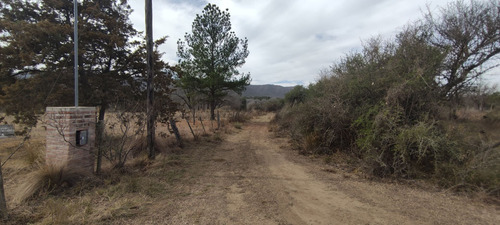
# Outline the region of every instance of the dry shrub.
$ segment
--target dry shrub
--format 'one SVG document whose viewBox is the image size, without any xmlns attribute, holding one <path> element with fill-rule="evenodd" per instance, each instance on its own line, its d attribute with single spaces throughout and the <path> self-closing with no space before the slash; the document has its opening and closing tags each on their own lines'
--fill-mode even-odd
<svg viewBox="0 0 500 225">
<path fill-rule="evenodd" d="M 238 112 L 234 112 L 229 118 L 229 122 L 233 123 L 234 122 L 238 122 L 242 123 L 247 121 L 251 119 L 251 115 L 249 113 L 245 112 L 237 111 Z"/>
<path fill-rule="evenodd" d="M 35 197 L 58 193 L 62 192 L 66 187 L 72 187 L 85 177 L 91 176 L 88 172 L 83 171 L 74 169 L 69 169 L 65 166 L 47 165 L 43 165 L 38 169 L 26 175 L 25 179 L 22 182 L 18 187 L 15 195 L 13 201 L 19 203 Z"/>
<path fill-rule="evenodd" d="M 500 197 L 500 148 L 485 147 L 476 153 L 472 158 L 470 165 L 466 167 L 466 171 L 469 175 L 465 183 L 470 183 L 475 185 L 479 187 L 489 195 Z"/>
<path fill-rule="evenodd" d="M 500 109 L 496 109 L 489 112 L 485 115 L 483 117 L 484 120 L 491 124 L 499 124 L 500 122 Z"/>
<path fill-rule="evenodd" d="M 253 104 L 252 104 L 248 107 L 250 110 L 257 111 L 260 113 L 263 112 L 276 112 L 283 108 L 283 107 L 285 103 L 283 99 L 277 98 L 273 98 L 271 99 L 256 99 Z"/>
<path fill-rule="evenodd" d="M 154 146 L 155 151 L 157 154 L 162 153 L 173 153 L 177 152 L 178 148 L 179 148 L 174 141 L 173 141 L 167 137 L 156 136 Z M 129 146 L 131 153 L 132 158 L 142 158 L 146 156 L 147 156 L 148 152 L 147 151 L 147 140 L 146 136 L 141 136 L 130 143 Z"/>
<path fill-rule="evenodd" d="M 352 140 L 352 131 L 350 127 L 350 123 L 347 112 L 341 102 L 331 103 L 331 99 L 335 97 L 333 91 L 327 90 L 328 95 L 323 98 L 312 98 L 305 102 L 291 106 L 285 106 L 282 111 L 276 114 L 274 120 L 279 126 L 278 132 L 284 132 L 292 138 L 293 146 L 297 147 L 302 153 L 325 154 L 331 154 L 334 149 L 343 149 L 348 150 Z"/>
<path fill-rule="evenodd" d="M 461 120 L 474 121 L 479 121 L 483 119 L 487 113 L 485 111 L 481 111 L 473 108 L 466 108 L 464 107 L 463 109 L 457 110 L 455 114 L 457 118 L 457 119 Z"/>
<path fill-rule="evenodd" d="M 134 158 L 139 156 L 145 154 L 147 150 L 147 141 L 146 136 L 142 136 L 138 138 L 137 138 L 130 144 L 130 148 L 131 154 Z M 155 146 L 155 149 L 157 149 L 157 146 Z M 155 145 L 157 144 L 155 141 Z"/>
<path fill-rule="evenodd" d="M 460 122 L 454 121 L 442 121 L 440 126 L 444 129 L 446 133 L 447 145 L 440 144 L 442 149 L 444 147 L 448 149 L 448 154 L 440 159 L 440 163 L 436 165 L 436 171 L 432 178 L 437 183 L 444 187 L 457 191 L 465 191 L 484 192 L 491 196 L 500 197 L 500 143 L 497 139 L 497 134 L 498 128 L 489 124 L 484 124 L 481 122 L 475 122 L 465 121 Z M 486 130 L 486 133 L 480 133 L 479 130 Z"/>
<path fill-rule="evenodd" d="M 305 136 L 303 142 L 303 147 L 301 151 L 301 153 L 315 153 L 319 147 L 321 143 L 321 140 L 319 136 L 315 133 L 310 133 Z"/>
<path fill-rule="evenodd" d="M 98 149 L 102 152 L 102 156 L 112 163 L 115 168 L 122 168 L 133 151 L 131 151 L 138 148 L 142 148 L 141 144 L 145 138 L 145 113 L 138 112 L 140 105 L 132 105 L 128 110 L 117 109 L 116 107 L 114 112 L 108 114 L 106 119 L 102 125 L 103 132 L 97 144 Z"/>
<path fill-rule="evenodd" d="M 305 152 L 326 153 L 341 151 L 358 158 L 369 173 L 378 176 L 405 178 L 423 178 L 438 179 L 443 186 L 477 187 L 494 195 L 500 191 L 500 159 L 497 147 L 484 137 L 498 140 L 498 128 L 496 124 L 500 119 L 499 110 L 484 115 L 480 112 L 468 111 L 458 121 L 455 113 L 463 96 L 459 93 L 475 83 L 468 83 L 469 79 L 459 80 L 447 80 L 442 76 L 448 72 L 447 55 L 442 50 L 440 45 L 435 45 L 425 26 L 411 26 L 404 29 L 392 41 L 386 41 L 376 38 L 366 41 L 361 52 L 349 53 L 328 69 L 316 83 L 310 85 L 305 89 L 299 86 L 285 98 L 287 104 L 276 117 L 281 130 L 287 132 L 294 144 Z M 454 117 L 452 123 L 475 122 L 474 126 L 481 128 L 477 132 L 458 132 L 439 125 Z M 496 94 L 494 102 L 498 103 L 500 98 Z M 483 121 L 489 125 L 479 126 Z M 484 141 L 491 145 L 484 147 Z M 457 69 L 464 67 L 457 64 Z"/>
</svg>

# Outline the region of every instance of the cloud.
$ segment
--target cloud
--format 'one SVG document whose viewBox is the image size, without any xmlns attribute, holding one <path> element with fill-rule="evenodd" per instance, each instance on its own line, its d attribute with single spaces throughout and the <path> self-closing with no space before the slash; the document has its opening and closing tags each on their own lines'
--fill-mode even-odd
<svg viewBox="0 0 500 225">
<path fill-rule="evenodd" d="M 313 0 L 309 1 L 289 0 L 256 0 L 252 1 L 236 0 L 215 0 L 211 2 L 217 5 L 222 9 L 228 9 L 231 16 L 232 28 L 239 38 L 248 37 L 250 54 L 240 72 L 250 72 L 253 84 L 284 84 L 290 85 L 299 84 L 308 84 L 317 80 L 320 70 L 329 67 L 342 56 L 349 52 L 361 49 L 362 41 L 379 35 L 383 38 L 393 37 L 404 25 L 421 17 L 422 12 L 426 7 L 426 2 L 422 1 L 400 0 Z M 153 1 L 153 20 L 154 38 L 169 35 L 167 43 L 159 49 L 165 52 L 164 59 L 171 64 L 177 63 L 177 40 L 182 39 L 186 32 L 191 32 L 191 26 L 196 14 L 200 14 L 207 1 L 201 0 L 169 0 L 165 1 Z M 135 11 L 131 16 L 132 21 L 138 30 L 144 30 L 144 0 L 133 0 L 129 2 Z M 444 6 L 449 0 L 435 0 L 430 3 L 430 7 Z"/>
</svg>

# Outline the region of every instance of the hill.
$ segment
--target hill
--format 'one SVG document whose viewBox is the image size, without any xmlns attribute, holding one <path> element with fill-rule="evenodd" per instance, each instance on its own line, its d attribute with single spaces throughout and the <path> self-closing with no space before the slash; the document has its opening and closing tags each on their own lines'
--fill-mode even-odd
<svg viewBox="0 0 500 225">
<path fill-rule="evenodd" d="M 249 85 L 243 93 L 242 95 L 245 97 L 255 97 L 266 96 L 274 98 L 284 98 L 285 94 L 289 92 L 289 91 L 293 89 L 293 87 L 285 87 L 277 85 L 267 84 L 265 85 Z"/>
</svg>

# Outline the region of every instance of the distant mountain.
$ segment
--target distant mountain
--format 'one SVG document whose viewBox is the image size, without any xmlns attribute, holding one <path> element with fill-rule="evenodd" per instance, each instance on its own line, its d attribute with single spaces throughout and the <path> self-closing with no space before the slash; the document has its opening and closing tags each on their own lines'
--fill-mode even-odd
<svg viewBox="0 0 500 225">
<path fill-rule="evenodd" d="M 251 85 L 247 86 L 245 91 L 241 94 L 245 97 L 260 97 L 265 96 L 275 98 L 284 98 L 285 94 L 289 92 L 289 91 L 293 89 L 293 87 L 285 87 L 277 85 L 267 84 L 265 85 Z"/>
</svg>

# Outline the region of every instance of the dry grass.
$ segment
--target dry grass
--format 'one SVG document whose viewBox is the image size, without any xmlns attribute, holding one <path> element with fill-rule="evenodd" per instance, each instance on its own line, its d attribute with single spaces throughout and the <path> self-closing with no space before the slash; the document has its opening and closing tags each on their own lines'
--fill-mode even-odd
<svg viewBox="0 0 500 225">
<path fill-rule="evenodd" d="M 233 127 L 234 125 L 234 128 L 238 129 L 242 129 L 242 124 L 238 122 L 234 123 Z"/>
<path fill-rule="evenodd" d="M 76 213 L 78 209 L 72 205 L 69 208 L 67 202 L 61 199 L 50 199 L 45 202 L 45 206 L 43 209 L 43 213 L 48 216 L 44 218 L 45 219 L 41 221 L 41 224 L 69 224 L 71 216 Z"/>
<path fill-rule="evenodd" d="M 487 111 L 481 111 L 474 108 L 462 108 L 456 112 L 457 119 L 461 120 L 474 121 L 479 121 L 483 119 L 483 118 L 487 113 Z"/>
<path fill-rule="evenodd" d="M 24 144 L 23 141 L 24 136 L 18 136 L 7 138 L 0 138 L 0 157 L 3 163 L 23 142 L 22 147 L 14 154 L 12 156 L 4 166 L 3 169 L 9 170 L 13 170 L 17 173 L 21 170 L 30 170 L 35 166 L 44 162 L 44 155 L 46 134 L 44 121 L 42 119 L 35 128 L 32 129 L 29 136 L 30 137 Z M 6 116 L 0 113 L 0 117 L 5 117 L 4 123 L 13 124 L 14 118 L 11 116 Z M 22 130 L 24 126 L 14 124 L 15 131 L 18 132 Z M 6 176 L 9 177 L 7 172 Z"/>
<path fill-rule="evenodd" d="M 477 195 L 481 199 L 488 202 L 500 202 L 500 129 L 499 110 L 481 111 L 474 109 L 461 109 L 457 111 L 457 120 L 443 120 L 439 122 L 442 127 L 452 139 L 460 143 L 453 152 L 457 155 L 456 158 L 462 161 L 461 165 L 457 163 L 440 164 L 438 176 L 431 180 L 445 187 L 450 191 L 458 191 L 472 195 Z"/>
<path fill-rule="evenodd" d="M 189 164 L 189 157 L 185 156 L 187 150 L 178 147 L 174 136 L 170 134 L 166 125 L 158 124 L 156 133 L 165 132 L 165 137 L 158 136 L 156 140 L 157 158 L 152 161 L 147 159 L 144 138 L 138 138 L 129 145 L 134 150 L 124 168 L 116 170 L 111 163 L 104 159 L 102 175 L 98 177 L 90 175 L 83 176 L 77 171 L 71 171 L 60 167 L 48 166 L 39 166 L 44 164 L 45 136 L 44 124 L 40 123 L 33 131 L 30 140 L 8 161 L 3 170 L 4 180 L 10 216 L 11 220 L 6 224 L 103 224 L 118 223 L 142 213 L 147 206 L 158 200 L 172 197 L 177 190 L 172 189 L 176 183 L 181 182 L 186 176 L 186 168 Z M 217 130 L 217 122 L 210 123 L 208 112 L 199 112 L 197 116 L 201 116 L 205 126 L 206 134 L 204 138 L 194 139 L 186 121 L 178 116 L 177 125 L 188 149 L 195 149 L 206 144 L 212 145 L 223 140 L 225 134 L 231 133 L 234 128 L 228 121 L 233 112 L 220 110 L 221 127 Z M 0 158 L 5 159 L 21 143 L 22 137 L 0 139 Z M 200 137 L 205 133 L 199 120 L 190 124 L 195 134 Z M 106 126 L 107 131 L 112 134 L 119 133 L 116 127 Z M 108 114 L 111 123 L 113 119 L 112 112 Z M 195 141 L 196 147 L 192 146 Z"/>
<path fill-rule="evenodd" d="M 133 158 L 127 166 L 119 170 L 112 170 L 108 163 L 101 176 L 79 181 L 70 179 L 74 176 L 60 168 L 48 167 L 31 173 L 17 190 L 6 190 L 10 192 L 17 192 L 16 201 L 21 203 L 9 204 L 11 219 L 7 224 L 107 224 L 119 222 L 143 213 L 146 207 L 158 200 L 171 198 L 174 185 L 184 179 L 186 172 L 185 168 L 187 164 L 185 156 L 181 153 L 175 153 L 164 154 L 160 153 L 155 160 L 151 161 L 144 157 Z M 27 199 L 24 203 L 21 199 Z"/>
<path fill-rule="evenodd" d="M 33 141 L 29 141 L 23 145 L 23 147 L 20 151 L 20 159 L 24 161 L 27 166 L 32 167 L 33 167 L 37 165 L 41 165 L 45 163 L 45 150 L 44 152 L 45 146 L 45 142 L 40 140 L 31 140 Z"/>
<path fill-rule="evenodd" d="M 17 188 L 13 200 L 16 203 L 20 203 L 37 196 L 44 196 L 55 193 L 60 192 L 65 188 L 72 187 L 85 177 L 92 176 L 84 172 L 67 168 L 63 166 L 47 165 L 42 165 L 36 170 L 26 175 L 24 179 L 21 183 Z"/>
</svg>

